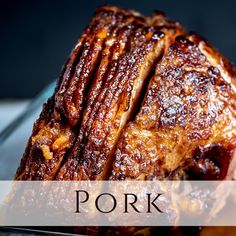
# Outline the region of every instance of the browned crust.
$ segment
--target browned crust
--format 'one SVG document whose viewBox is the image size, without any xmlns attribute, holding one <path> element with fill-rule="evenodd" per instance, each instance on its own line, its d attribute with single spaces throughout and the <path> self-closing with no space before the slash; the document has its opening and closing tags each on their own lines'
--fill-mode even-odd
<svg viewBox="0 0 236 236">
<path fill-rule="evenodd" d="M 199 167 L 198 172 L 198 177 L 205 178 L 221 179 L 226 176 L 228 165 L 235 149 L 235 140 L 236 136 L 235 129 L 236 94 L 232 83 L 228 83 L 228 79 L 220 71 L 217 67 L 213 67 L 199 48 L 197 43 L 191 41 L 184 37 L 178 37 L 167 53 L 157 67 L 155 75 L 150 84 L 140 111 L 134 122 L 129 123 L 124 132 L 120 140 L 116 153 L 116 160 L 113 166 L 113 171 L 111 179 L 151 179 L 156 178 L 160 179 L 173 178 L 172 172 L 179 168 L 183 170 L 186 163 L 190 160 L 194 161 Z M 202 151 L 200 156 L 195 154 L 199 147 Z"/>
</svg>

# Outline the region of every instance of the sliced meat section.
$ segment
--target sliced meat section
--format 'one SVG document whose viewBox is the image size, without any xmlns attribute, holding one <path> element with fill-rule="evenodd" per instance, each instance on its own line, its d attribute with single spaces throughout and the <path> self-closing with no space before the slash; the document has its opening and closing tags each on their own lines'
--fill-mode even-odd
<svg viewBox="0 0 236 236">
<path fill-rule="evenodd" d="M 98 72 L 87 96 L 87 106 L 84 111 L 82 120 L 82 124 L 77 141 L 68 159 L 58 174 L 57 179 L 65 180 L 98 179 L 102 179 L 106 178 L 106 174 L 113 160 L 113 156 L 117 141 L 123 128 L 129 119 L 133 116 L 135 111 L 139 105 L 139 100 L 142 95 L 142 91 L 146 88 L 145 83 L 150 79 L 151 73 L 157 61 L 162 55 L 169 41 L 179 34 L 183 33 L 182 27 L 173 26 L 165 28 L 164 25 L 153 27 L 140 25 L 133 22 L 120 31 L 119 39 L 116 43 L 109 41 L 109 45 L 114 43 L 115 47 L 109 63 L 107 61 L 107 54 L 103 55 L 101 65 L 106 67 L 99 68 Z M 159 28 L 165 29 L 165 35 Z M 127 38 L 127 30 L 130 34 Z"/>
<path fill-rule="evenodd" d="M 219 179 L 224 179 L 227 175 L 234 153 L 236 145 L 236 105 L 235 68 L 214 49 L 198 36 L 193 34 L 187 37 L 178 37 L 175 43 L 170 46 L 169 50 L 157 66 L 155 74 L 150 83 L 140 110 L 134 121 L 128 124 L 118 142 L 112 173 L 110 179 L 117 180 L 134 179 L 138 180 L 167 179 L 193 179 Z"/>
<path fill-rule="evenodd" d="M 116 35 L 117 30 L 133 21 L 137 24 L 142 24 L 145 20 L 132 11 L 128 11 L 113 7 L 103 7 L 98 9 L 91 21 L 76 45 L 62 71 L 58 85 L 53 96 L 44 107 L 39 119 L 35 124 L 32 135 L 29 141 L 20 165 L 16 174 L 15 178 L 19 180 L 48 180 L 54 178 L 61 165 L 61 163 L 65 155 L 72 146 L 79 130 L 80 125 L 79 121 L 86 101 L 86 97 L 89 85 L 93 81 L 94 75 L 100 63 L 105 42 L 108 40 L 117 40 Z"/>
<path fill-rule="evenodd" d="M 134 108 L 133 106 L 139 97 L 143 84 L 148 75 L 155 60 L 160 54 L 164 46 L 164 34 L 160 33 L 155 34 L 148 28 L 138 26 L 136 29 L 133 29 L 123 53 L 109 63 L 110 67 L 105 75 L 100 91 L 96 93 L 96 98 L 92 108 L 88 106 L 83 117 L 79 138 L 70 157 L 61 170 L 58 177 L 60 179 L 83 179 L 96 178 L 97 175 L 100 174 L 114 147 L 120 131 L 126 123 Z M 95 90 L 98 84 L 93 84 L 91 91 Z M 90 104 L 90 97 L 88 97 L 88 104 Z"/>
</svg>

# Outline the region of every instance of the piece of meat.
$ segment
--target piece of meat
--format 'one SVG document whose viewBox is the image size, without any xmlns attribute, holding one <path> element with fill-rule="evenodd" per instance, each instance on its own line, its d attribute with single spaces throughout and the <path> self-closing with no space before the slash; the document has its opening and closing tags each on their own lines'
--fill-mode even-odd
<svg viewBox="0 0 236 236">
<path fill-rule="evenodd" d="M 102 180 L 106 179 L 117 180 L 193 179 L 214 180 L 231 179 L 235 174 L 236 160 L 235 156 L 236 140 L 235 126 L 236 108 L 236 71 L 232 65 L 203 39 L 195 34 L 187 36 L 179 23 L 169 21 L 163 13 L 157 12 L 151 17 L 145 17 L 135 11 L 105 6 L 98 9 L 74 48 L 63 69 L 54 94 L 45 105 L 39 119 L 35 123 L 23 157 L 15 177 L 16 180 Z M 107 235 L 142 234 L 154 234 L 157 228 L 145 227 L 114 227 L 109 229 L 97 227 L 77 228 L 77 232 L 86 232 L 93 235 L 102 232 Z M 182 234 L 181 228 L 168 228 L 169 232 Z M 156 232 L 167 231 L 163 228 L 158 228 Z"/>
<path fill-rule="evenodd" d="M 193 34 L 187 37 L 178 37 L 175 43 L 171 45 L 167 53 L 158 64 L 154 76 L 150 82 L 143 102 L 139 112 L 134 121 L 129 123 L 121 136 L 115 155 L 112 174 L 110 179 L 115 180 L 135 179 L 140 180 L 167 179 L 224 179 L 226 175 L 236 147 L 236 103 L 235 70 L 227 61 L 201 38 Z"/>
</svg>

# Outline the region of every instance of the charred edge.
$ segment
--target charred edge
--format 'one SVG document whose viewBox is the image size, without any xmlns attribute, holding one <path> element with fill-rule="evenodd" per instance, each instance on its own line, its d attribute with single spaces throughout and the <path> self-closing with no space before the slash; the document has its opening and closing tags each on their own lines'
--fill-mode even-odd
<svg viewBox="0 0 236 236">
<path fill-rule="evenodd" d="M 91 73 L 91 74 L 88 79 L 90 81 L 87 81 L 85 88 L 83 92 L 84 98 L 86 98 L 89 90 L 90 88 L 90 86 L 87 86 L 90 84 L 91 80 L 93 80 L 95 76 L 97 70 L 98 70 L 100 63 L 97 63 L 100 61 L 101 57 L 101 52 L 104 48 L 104 45 L 105 41 L 103 41 L 102 46 L 102 48 L 94 65 L 94 67 Z M 66 162 L 67 161 L 70 154 L 71 150 L 73 150 L 75 144 L 78 136 L 78 131 L 77 134 L 75 136 L 73 143 L 69 149 L 66 152 L 54 176 L 54 178 L 57 176 L 60 171 L 61 168 Z M 80 114 L 84 114 L 83 113 L 86 107 L 86 99 L 83 99 L 82 104 L 81 102 L 81 107 Z M 80 130 L 81 126 L 81 121 L 83 116 L 80 115 L 79 118 L 78 122 L 75 129 Z"/>
<path fill-rule="evenodd" d="M 79 158 L 83 148 L 86 143 L 87 138 L 86 138 L 88 133 L 90 132 L 90 129 L 92 125 L 94 116 L 99 108 L 102 101 L 103 100 L 99 101 L 99 97 L 102 96 L 103 99 L 105 95 L 104 88 L 103 90 L 105 83 L 106 83 L 110 81 L 109 77 L 112 72 L 112 69 L 117 68 L 117 63 L 108 63 L 105 72 L 100 80 L 102 80 L 102 84 L 100 88 L 99 89 L 98 94 L 94 99 L 92 106 L 88 108 L 91 109 L 87 115 L 87 120 L 85 120 L 84 128 L 81 130 L 76 142 L 78 145 L 78 147 L 74 148 L 76 150 L 72 150 L 75 152 L 70 155 L 70 159 L 77 159 Z M 125 21 L 124 26 L 123 26 L 118 30 L 117 35 L 124 35 L 121 37 L 125 37 L 123 39 L 127 44 L 127 40 L 130 34 L 133 33 L 130 27 L 127 27 L 127 23 Z M 110 51 L 111 57 L 114 58 L 114 55 L 120 51 L 119 56 L 119 59 L 121 56 L 125 51 L 125 47 L 123 49 L 119 43 L 119 48 L 117 48 L 117 42 L 116 42 L 111 46 Z M 68 166 L 64 168 L 71 168 Z M 113 72 L 115 73 L 116 69 Z M 115 38 L 118 36 L 114 36 Z M 133 21 L 132 24 L 134 23 Z M 98 106 L 96 105 L 99 104 Z M 73 167 L 76 168 L 78 167 Z"/>
<path fill-rule="evenodd" d="M 98 97 L 100 97 L 101 94 L 102 96 L 102 98 L 97 107 L 94 108 L 96 109 L 95 112 L 94 110 L 92 115 L 96 114 L 97 110 L 98 112 L 102 104 L 104 104 L 104 100 L 106 99 L 106 96 L 108 92 L 108 89 L 113 82 L 112 78 L 114 78 L 117 76 L 118 69 L 119 67 L 119 63 L 121 59 L 122 56 L 129 51 L 131 46 L 131 42 L 133 38 L 135 35 L 135 31 L 132 31 L 128 33 L 130 34 L 126 36 L 128 37 L 126 38 L 130 37 L 131 39 L 126 41 L 125 47 L 124 47 L 119 56 L 119 57 L 116 61 L 115 65 L 110 66 L 109 70 L 107 73 L 106 78 L 103 84 L 103 87 L 107 82 L 107 85 L 101 92 Z M 115 70 L 113 71 L 111 71 L 113 67 L 114 66 L 115 66 Z M 109 76 L 113 76 L 112 77 L 111 79 L 108 79 Z M 90 119 L 93 119 L 95 117 L 90 117 Z M 91 130 L 92 123 L 90 127 Z M 134 26 L 137 27 L 137 26 L 138 25 Z M 89 133 L 90 131 L 89 129 Z"/>
<path fill-rule="evenodd" d="M 64 90 L 66 91 L 68 88 L 70 81 L 75 73 L 77 64 L 78 64 L 81 56 L 83 52 L 84 46 L 84 42 L 82 42 L 81 45 L 78 50 L 71 53 L 70 57 L 69 59 L 68 57 L 68 62 L 63 69 L 62 74 L 61 72 L 61 77 L 58 82 L 57 86 L 55 90 L 55 110 L 59 111 L 61 114 L 63 118 L 61 119 L 66 119 L 65 101 L 64 100 L 63 95 L 64 97 L 65 92 L 62 93 L 60 92 Z M 72 60 L 71 58 L 72 56 L 73 58 Z"/>
<path fill-rule="evenodd" d="M 54 176 L 54 179 L 57 176 L 60 171 L 61 167 L 63 167 L 66 162 L 68 159 L 68 157 L 73 149 L 75 144 L 78 137 L 78 135 L 75 135 L 75 137 L 73 143 L 69 149 L 66 152 L 61 162 L 59 167 Z M 94 70 L 91 75 L 91 78 L 94 78 L 96 72 L 99 66 L 99 63 L 96 63 Z M 82 106 L 81 114 L 83 114 L 84 111 L 86 106 L 86 99 L 83 99 Z M 76 129 L 80 130 L 81 126 L 81 121 L 83 116 L 80 116 L 78 123 L 78 126 L 77 124 Z M 84 97 L 86 97 L 89 91 L 90 86 L 87 86 L 84 91 Z M 100 61 L 101 57 L 101 52 L 100 54 L 97 61 Z"/>
<path fill-rule="evenodd" d="M 84 69 L 84 66 L 86 66 L 88 62 L 86 58 L 91 54 L 97 41 L 96 37 L 89 42 L 86 41 L 84 45 L 84 49 L 79 60 L 77 65 L 76 65 L 74 73 L 70 80 L 69 82 L 68 80 L 68 86 L 64 94 L 64 103 L 66 114 L 65 114 L 67 118 L 69 123 L 74 126 L 75 125 L 74 122 L 72 122 L 74 116 L 70 117 L 70 111 L 68 107 L 68 102 L 71 103 L 73 103 L 73 106 L 77 106 L 76 105 L 74 101 L 74 92 L 75 94 L 77 87 L 78 89 L 78 84 L 80 84 L 81 83 L 80 78 L 81 80 L 81 75 Z M 76 85 L 74 86 L 70 86 L 74 83 L 76 83 Z M 86 83 L 85 82 L 83 79 L 82 84 Z M 80 72 L 78 73 L 78 68 Z M 86 52 L 86 51 L 88 51 L 87 55 Z M 86 79 L 88 79 L 89 75 Z M 74 88 L 74 89 L 71 88 L 75 87 Z"/>
<path fill-rule="evenodd" d="M 103 75 L 104 79 L 100 78 L 101 82 L 101 86 L 99 88 L 99 93 L 93 100 L 89 107 L 91 109 L 88 114 L 88 118 L 86 122 L 92 118 L 90 116 L 94 114 L 94 105 L 96 102 L 98 98 L 101 94 L 101 90 L 105 85 L 107 82 L 107 78 L 109 75 L 109 71 L 111 70 L 111 66 L 109 62 L 110 61 L 111 61 L 114 56 L 114 55 L 117 51 L 116 52 L 115 47 L 117 47 L 117 44 L 115 43 L 111 46 L 110 50 L 110 54 L 108 60 L 108 62 L 105 73 Z M 128 29 L 127 26 L 124 26 L 124 28 L 121 28 L 119 33 L 119 30 L 117 34 L 119 38 L 120 33 L 121 34 L 125 34 L 126 39 L 127 41 L 127 37 L 129 37 L 131 30 Z M 125 50 L 125 49 L 123 49 L 120 53 L 119 58 Z M 120 49 L 120 44 L 119 46 L 119 51 Z M 126 34 L 127 31 L 127 35 Z M 98 76 L 100 76 L 99 74 Z M 113 63 L 112 64 L 113 66 Z M 97 112 L 97 109 L 96 110 Z"/>
<path fill-rule="evenodd" d="M 78 135 L 77 139 L 79 138 L 80 140 L 78 144 L 80 147 L 78 149 L 77 155 L 79 155 L 81 149 L 85 142 L 85 132 L 87 132 L 88 125 L 89 125 L 88 123 L 91 119 L 91 114 L 93 117 L 94 113 L 94 110 L 93 112 L 94 105 L 96 102 L 96 100 L 100 93 L 102 88 L 103 88 L 105 81 L 101 78 L 100 80 L 101 84 L 98 91 L 97 90 L 98 94 L 92 101 L 87 101 L 90 102 L 87 107 L 86 105 L 84 112 L 83 110 L 83 115 L 85 111 L 86 113 L 87 119 L 82 122 L 84 123 L 80 124 L 85 126 L 81 129 L 80 130 L 79 135 L 81 135 L 81 139 Z M 112 51 L 111 49 L 108 57 L 108 61 L 110 61 L 112 58 L 113 56 Z M 108 72 L 107 71 L 109 69 L 109 65 L 107 65 L 106 70 L 106 71 L 103 76 L 101 77 L 106 77 Z M 84 141 L 83 142 L 83 143 L 80 142 Z"/>
<path fill-rule="evenodd" d="M 62 161 L 61 167 L 63 168 L 69 159 L 73 159 L 73 154 L 76 150 L 77 155 L 79 155 L 78 152 L 79 154 L 82 147 L 81 145 L 82 138 L 80 138 L 82 126 L 83 125 L 82 121 L 84 116 L 82 115 L 79 122 L 80 126 L 78 127 L 77 127 L 79 131 L 77 137 L 76 136 L 75 141 L 67 155 L 67 158 L 64 158 L 63 163 Z M 83 115 L 84 113 L 85 112 L 87 108 L 86 104 L 88 104 L 89 101 L 87 99 L 87 101 L 82 112 Z M 90 88 L 88 86 L 87 91 L 88 94 L 90 89 Z M 93 72 L 95 73 L 98 71 L 96 70 Z M 82 131 L 83 132 L 82 134 L 82 136 L 84 132 Z M 60 171 L 59 169 L 58 174 Z"/>
<path fill-rule="evenodd" d="M 62 114 L 66 119 L 66 111 L 65 106 L 64 95 L 66 92 L 70 83 L 71 78 L 72 79 L 76 69 L 76 67 L 79 62 L 81 57 L 84 50 L 84 46 L 86 42 L 86 38 L 95 28 L 95 23 L 97 20 L 98 15 L 97 17 L 96 13 L 89 24 L 84 30 L 74 49 L 72 51 L 64 66 L 63 66 L 59 81 L 58 82 L 55 91 L 55 106 L 59 112 L 60 110 Z"/>
<path fill-rule="evenodd" d="M 107 27 L 107 30 L 111 31 L 113 27 L 120 23 L 121 23 L 127 19 L 127 16 L 125 15 L 120 14 L 118 10 L 118 14 L 117 12 L 112 12 L 112 15 L 114 15 L 116 19 L 109 24 L 108 25 L 109 21 L 106 22 L 105 20 L 99 23 L 97 27 L 95 26 L 94 25 L 95 29 L 93 30 L 96 34 L 96 35 L 92 37 L 91 41 L 89 44 L 87 49 L 89 50 L 88 54 L 82 61 L 80 68 L 81 68 L 79 75 L 73 77 L 69 83 L 69 84 L 73 83 L 73 80 L 78 86 L 78 84 L 85 85 L 87 78 L 84 78 L 84 82 L 78 79 L 81 75 L 83 79 L 84 70 L 86 70 L 85 65 L 89 64 L 88 63 L 90 53 L 94 53 L 97 44 L 99 45 L 97 38 L 97 35 L 98 31 L 103 29 L 103 27 Z M 78 95 L 76 91 L 68 89 L 68 91 L 64 93 L 67 95 L 65 100 L 66 106 L 67 111 L 69 112 L 68 103 L 74 104 L 76 109 L 78 105 L 78 107 L 77 111 L 79 108 L 80 110 L 80 101 L 79 104 L 75 104 L 76 99 Z M 79 112 L 75 112 L 75 114 L 73 115 L 69 113 L 69 119 L 70 123 L 75 123 L 77 119 L 78 113 Z M 106 15 L 109 16 L 109 14 Z M 130 15 L 128 18 L 129 19 Z M 84 56 L 83 54 L 82 57 Z M 73 94 L 72 96 L 70 95 Z"/>
<path fill-rule="evenodd" d="M 104 44 L 106 40 L 103 40 L 100 51 L 95 50 L 97 43 L 97 39 L 96 41 L 93 47 L 92 46 L 91 54 L 88 55 L 88 58 L 93 55 L 94 51 L 97 51 L 95 55 L 97 57 L 93 63 L 92 64 L 90 70 L 91 75 L 90 73 L 87 77 L 85 77 L 82 75 L 86 73 L 85 71 L 87 70 L 86 65 L 88 65 L 88 61 L 86 61 L 83 68 L 81 73 L 82 77 L 80 77 L 80 81 L 78 81 L 79 88 L 81 84 L 84 88 L 85 92 L 84 90 L 81 95 L 79 91 L 74 91 L 73 96 L 73 101 L 77 110 L 80 115 L 79 117 L 84 113 L 81 111 L 83 100 L 86 99 L 87 95 L 89 91 L 89 85 L 91 81 L 93 82 L 95 76 L 100 64 L 99 61 L 101 61 L 102 54 L 101 51 L 104 50 L 105 45 Z M 81 98 L 82 95 L 82 100 Z"/>
<path fill-rule="evenodd" d="M 79 133 L 75 139 L 75 141 L 67 155 L 67 158 L 64 158 L 64 159 L 61 165 L 62 168 L 66 165 L 68 160 L 74 158 L 73 155 L 73 154 L 75 150 L 78 157 L 80 154 L 80 150 L 82 150 L 83 144 L 81 144 L 82 138 L 80 138 L 80 136 L 81 134 L 84 138 L 84 132 L 86 132 L 87 122 L 89 121 L 91 113 L 93 113 L 93 109 L 94 105 L 96 102 L 98 95 L 93 100 L 92 104 L 89 104 L 90 101 L 88 100 L 86 104 L 84 104 L 84 108 L 81 114 L 83 114 L 86 112 L 86 109 L 91 109 L 91 110 L 88 114 L 87 121 L 86 119 L 85 124 L 83 123 L 82 122 L 84 116 L 82 115 L 80 121 L 79 120 L 80 127 L 78 127 Z M 109 63 L 109 59 L 111 59 L 114 55 L 113 56 L 114 51 L 113 51 L 116 45 L 117 44 L 113 44 L 110 48 L 111 49 L 108 49 L 110 52 L 108 56 L 108 65 L 107 65 L 105 73 L 104 72 L 103 77 L 106 77 L 110 66 Z M 91 87 L 86 88 L 88 89 L 87 90 L 86 94 L 89 94 L 91 88 L 93 86 L 97 79 L 96 74 L 99 70 L 99 68 L 101 64 L 100 64 L 96 67 L 98 68 L 94 70 L 94 74 L 92 77 L 93 79 Z M 101 91 L 100 91 L 103 87 L 104 83 L 105 83 L 101 77 L 100 80 L 102 80 L 102 85 L 100 86 L 99 93 L 99 95 Z M 105 47 L 106 41 L 108 38 L 104 40 L 103 45 L 103 50 Z M 81 132 L 81 125 L 85 125 L 85 127 L 82 131 L 82 135 Z M 114 26 L 112 30 L 110 30 L 114 32 L 116 30 L 116 26 Z M 78 144 L 78 148 L 74 146 Z M 59 169 L 57 174 L 61 171 Z M 119 30 L 122 30 L 123 26 L 122 28 Z M 102 53 L 100 56 L 102 57 Z M 83 138 L 83 142 L 84 144 L 84 140 Z M 98 62 L 100 60 L 99 58 Z M 74 150 L 73 151 L 73 152 L 70 151 Z M 101 62 L 102 64 L 102 59 Z"/>
</svg>

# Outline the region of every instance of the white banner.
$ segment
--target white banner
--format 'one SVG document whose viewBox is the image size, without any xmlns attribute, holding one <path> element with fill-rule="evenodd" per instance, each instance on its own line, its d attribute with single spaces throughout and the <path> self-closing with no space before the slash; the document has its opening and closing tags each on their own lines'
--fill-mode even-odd
<svg viewBox="0 0 236 236">
<path fill-rule="evenodd" d="M 76 182 L 70 181 L 0 181 L 0 226 L 217 226 L 236 226 L 236 190 L 235 181 L 80 181 Z"/>
</svg>

